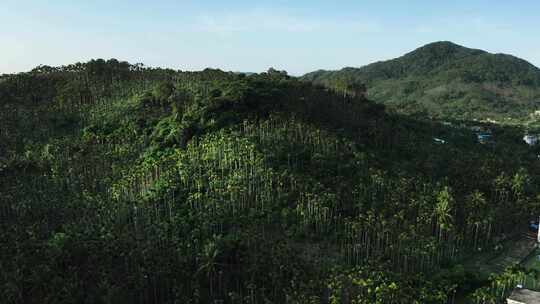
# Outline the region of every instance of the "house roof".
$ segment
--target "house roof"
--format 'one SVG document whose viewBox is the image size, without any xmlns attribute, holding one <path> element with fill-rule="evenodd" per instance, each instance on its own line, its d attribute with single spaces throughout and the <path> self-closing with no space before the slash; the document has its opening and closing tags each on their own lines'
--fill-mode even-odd
<svg viewBox="0 0 540 304">
<path fill-rule="evenodd" d="M 508 299 L 511 300 L 515 301 L 519 303 L 527 304 L 540 303 L 540 292 L 532 291 L 532 290 L 516 288 L 512 293 Z"/>
</svg>

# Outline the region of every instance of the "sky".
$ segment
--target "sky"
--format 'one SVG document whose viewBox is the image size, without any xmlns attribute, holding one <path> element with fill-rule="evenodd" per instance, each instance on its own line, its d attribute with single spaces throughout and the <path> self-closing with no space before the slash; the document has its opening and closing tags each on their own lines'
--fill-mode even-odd
<svg viewBox="0 0 540 304">
<path fill-rule="evenodd" d="M 540 0 L 445 1 L 421 0 L 383 1 L 344 0 L 340 1 L 296 0 L 292 1 L 204 0 L 195 1 L 151 0 L 0 0 L 0 74 L 27 71 L 40 64 L 55 66 L 86 61 L 96 58 L 115 58 L 154 67 L 165 67 L 183 70 L 199 70 L 209 67 L 242 72 L 261 72 L 273 67 L 297 75 L 320 69 L 338 69 L 349 66 L 358 67 L 377 61 L 398 57 L 423 45 L 437 41 L 451 41 L 469 47 L 500 53 L 512 54 L 540 67 Z"/>
</svg>

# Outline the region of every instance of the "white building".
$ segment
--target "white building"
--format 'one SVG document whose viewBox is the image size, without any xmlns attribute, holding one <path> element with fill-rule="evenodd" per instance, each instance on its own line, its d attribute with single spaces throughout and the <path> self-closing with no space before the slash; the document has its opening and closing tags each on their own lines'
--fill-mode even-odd
<svg viewBox="0 0 540 304">
<path fill-rule="evenodd" d="M 527 144 L 532 146 L 538 144 L 539 140 L 539 139 L 538 135 L 536 135 L 526 134 L 523 138 L 523 139 Z"/>
<path fill-rule="evenodd" d="M 433 138 L 434 142 L 440 144 L 446 144 L 446 140 L 438 138 Z"/>
</svg>

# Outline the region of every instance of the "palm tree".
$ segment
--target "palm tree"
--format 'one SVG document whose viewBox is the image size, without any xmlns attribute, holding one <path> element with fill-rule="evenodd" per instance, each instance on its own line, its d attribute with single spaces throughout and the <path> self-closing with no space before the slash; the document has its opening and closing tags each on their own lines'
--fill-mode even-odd
<svg viewBox="0 0 540 304">
<path fill-rule="evenodd" d="M 452 214 L 452 210 L 453 198 L 448 187 L 444 187 L 442 191 L 437 194 L 437 201 L 434 212 L 435 212 L 435 216 L 438 227 L 438 237 L 440 243 L 443 231 L 452 229 L 452 220 L 453 222 Z"/>
<path fill-rule="evenodd" d="M 207 274 L 206 275 L 209 281 L 210 295 L 213 295 L 213 276 L 215 272 L 218 265 L 217 261 L 220 253 L 218 246 L 215 239 L 211 241 L 204 246 L 202 254 L 200 266 L 198 271 L 199 273 L 203 272 Z"/>
</svg>

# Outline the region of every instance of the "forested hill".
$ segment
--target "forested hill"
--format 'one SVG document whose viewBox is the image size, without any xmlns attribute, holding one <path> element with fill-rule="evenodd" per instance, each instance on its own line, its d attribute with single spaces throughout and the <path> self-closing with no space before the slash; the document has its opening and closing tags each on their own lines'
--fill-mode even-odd
<svg viewBox="0 0 540 304">
<path fill-rule="evenodd" d="M 467 128 L 447 126 L 386 112 L 384 106 L 369 101 L 360 94 L 346 94 L 292 78 L 280 71 L 248 75 L 211 70 L 188 72 L 148 68 L 114 60 L 97 60 L 58 68 L 41 66 L 30 72 L 3 77 L 0 85 L 0 296 L 3 303 L 413 303 L 447 303 L 457 291 L 479 301 L 502 295 L 498 290 L 473 292 L 472 287 L 491 286 L 458 265 L 468 255 L 492 250 L 498 243 L 524 228 L 529 218 L 538 214 L 538 165 L 535 154 L 520 140 L 521 130 L 491 126 L 495 141 L 482 146 Z"/>
<path fill-rule="evenodd" d="M 466 48 L 450 42 L 436 42 L 422 47 L 399 58 L 387 61 L 374 63 L 360 68 L 345 68 L 339 71 L 318 71 L 302 76 L 304 80 L 347 91 L 351 86 L 362 84 L 366 86 L 369 98 L 405 113 L 421 113 L 436 117 L 447 118 L 493 120 L 504 122 L 510 119 L 524 120 L 532 113 L 540 108 L 540 69 L 525 61 L 510 55 L 489 53 L 484 51 Z"/>
</svg>

